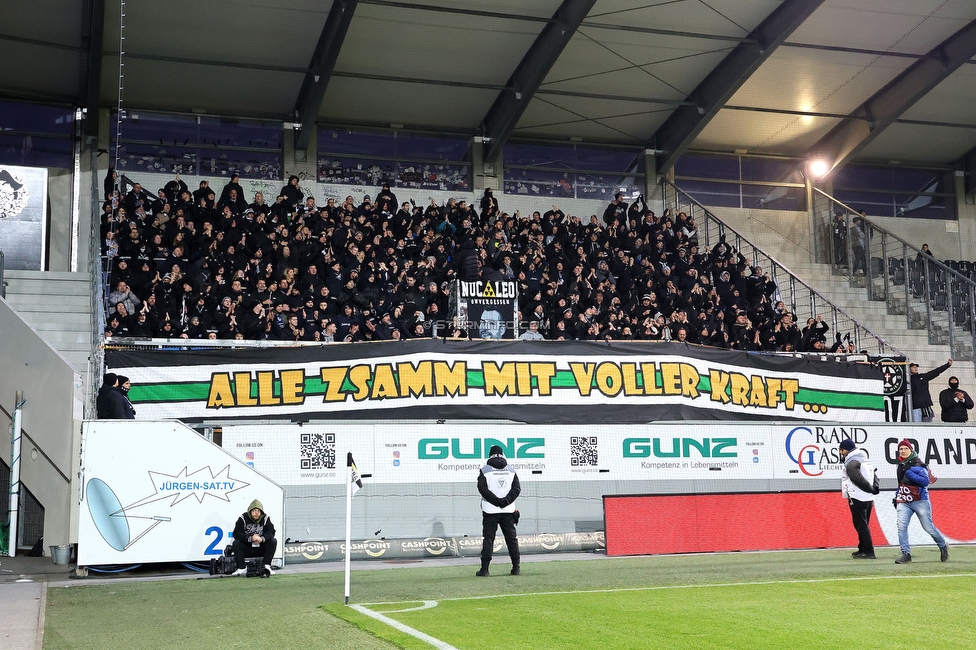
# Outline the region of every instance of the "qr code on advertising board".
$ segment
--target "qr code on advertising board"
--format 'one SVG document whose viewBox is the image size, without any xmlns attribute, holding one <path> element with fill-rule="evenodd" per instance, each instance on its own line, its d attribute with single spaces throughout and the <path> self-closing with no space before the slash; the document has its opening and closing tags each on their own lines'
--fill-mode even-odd
<svg viewBox="0 0 976 650">
<path fill-rule="evenodd" d="M 301 469 L 306 470 L 335 469 L 335 433 L 301 433 L 300 439 Z"/>
<path fill-rule="evenodd" d="M 598 466 L 598 458 L 597 437 L 586 437 L 574 436 L 570 438 L 571 466 L 575 467 L 586 466 Z"/>
</svg>

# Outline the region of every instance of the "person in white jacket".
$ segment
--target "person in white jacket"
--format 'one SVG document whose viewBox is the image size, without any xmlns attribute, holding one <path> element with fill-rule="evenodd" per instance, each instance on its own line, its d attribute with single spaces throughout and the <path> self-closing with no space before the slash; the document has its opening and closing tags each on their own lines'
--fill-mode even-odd
<svg viewBox="0 0 976 650">
<path fill-rule="evenodd" d="M 490 448 L 488 461 L 479 472 L 477 484 L 482 498 L 481 504 L 483 516 L 483 543 L 481 557 L 481 568 L 475 575 L 482 577 L 489 576 L 489 570 L 497 528 L 500 526 L 505 539 L 512 565 L 511 575 L 520 575 L 520 554 L 516 532 L 517 510 L 514 504 L 521 491 L 519 479 L 515 470 L 508 463 L 500 446 L 495 445 Z"/>
<path fill-rule="evenodd" d="M 841 481 L 842 496 L 848 500 L 853 524 L 858 536 L 858 549 L 851 554 L 854 559 L 876 559 L 869 525 L 875 496 L 880 491 L 876 484 L 875 478 L 876 470 L 868 460 L 868 453 L 863 449 L 857 449 L 854 441 L 848 438 L 842 441 L 839 446 L 839 452 L 844 465 L 844 470 Z"/>
</svg>

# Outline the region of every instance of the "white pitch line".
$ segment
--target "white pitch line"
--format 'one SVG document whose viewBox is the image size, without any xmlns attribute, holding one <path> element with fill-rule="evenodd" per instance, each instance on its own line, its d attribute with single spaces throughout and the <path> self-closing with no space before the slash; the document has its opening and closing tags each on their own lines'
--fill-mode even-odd
<svg viewBox="0 0 976 650">
<path fill-rule="evenodd" d="M 422 605 L 418 607 L 414 607 L 396 610 L 386 610 L 385 613 L 401 613 L 419 611 L 430 609 L 438 605 L 438 601 L 430 600 L 424 600 Z M 411 601 L 405 601 L 408 602 L 413 602 Z"/>
<path fill-rule="evenodd" d="M 425 642 L 439 650 L 459 650 L 453 646 L 377 612 L 375 612 L 362 605 L 353 604 L 348 606 L 365 615 L 407 634 Z M 433 602 L 436 606 L 436 601 L 423 601 L 424 603 Z"/>
<path fill-rule="evenodd" d="M 658 586 L 570 591 L 530 592 L 447 598 L 443 598 L 438 602 L 446 602 L 521 597 L 585 594 L 631 592 L 680 589 L 698 589 L 716 587 L 728 587 L 820 583 L 877 580 L 895 580 L 976 577 L 976 573 L 957 574 L 908 575 L 868 576 L 860 576 L 833 578 L 740 582 L 736 583 L 714 583 L 679 585 L 662 585 Z M 391 602 L 367 603 L 353 607 L 368 607 L 382 605 L 394 605 L 409 601 Z"/>
</svg>

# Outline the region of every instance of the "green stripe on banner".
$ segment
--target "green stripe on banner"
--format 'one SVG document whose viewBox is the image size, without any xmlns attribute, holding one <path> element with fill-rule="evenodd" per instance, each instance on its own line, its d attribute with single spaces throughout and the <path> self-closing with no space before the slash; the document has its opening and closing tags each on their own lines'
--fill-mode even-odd
<svg viewBox="0 0 976 650">
<path fill-rule="evenodd" d="M 132 387 L 128 397 L 133 404 L 146 403 L 169 403 L 207 401 L 211 384 L 204 382 L 170 383 L 142 384 Z M 795 394 L 796 403 L 838 408 L 877 410 L 884 410 L 884 397 L 880 395 L 842 392 L 802 388 Z M 307 396 L 325 395 L 327 385 L 318 378 L 310 377 L 305 380 L 303 394 Z M 575 379 L 571 372 L 565 371 L 556 374 L 552 381 L 553 388 L 576 388 Z M 468 371 L 468 387 L 484 389 L 484 377 L 482 371 Z M 702 377 L 698 385 L 699 392 L 707 393 L 711 392 L 711 385 L 708 377 Z M 343 384 L 340 392 L 347 393 L 356 392 L 347 379 Z M 281 396 L 281 381 L 275 380 L 273 389 L 275 396 Z M 252 384 L 250 394 L 253 399 L 257 397 L 257 386 Z M 643 376 L 638 374 L 639 385 L 643 388 Z M 533 380 L 533 386 L 537 386 L 537 382 Z M 780 393 L 781 399 L 785 398 L 784 394 Z"/>
<path fill-rule="evenodd" d="M 206 401 L 209 394 L 210 382 L 189 382 L 187 383 L 161 383 L 147 384 L 141 383 L 131 387 L 128 397 L 133 404 L 146 403 Z"/>
</svg>

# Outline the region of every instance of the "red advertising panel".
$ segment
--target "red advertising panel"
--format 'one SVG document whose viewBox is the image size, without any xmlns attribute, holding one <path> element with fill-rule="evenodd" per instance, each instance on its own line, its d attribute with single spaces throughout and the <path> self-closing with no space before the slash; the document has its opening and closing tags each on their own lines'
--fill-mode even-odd
<svg viewBox="0 0 976 650">
<path fill-rule="evenodd" d="M 856 546 L 857 540 L 846 501 L 836 492 L 800 492 L 796 493 L 618 496 L 604 496 L 604 502 L 607 552 L 608 556 L 704 552 L 818 548 Z M 874 514 L 870 523 L 876 544 L 884 544 L 886 538 Z M 943 507 L 939 513 L 948 514 Z"/>
</svg>

